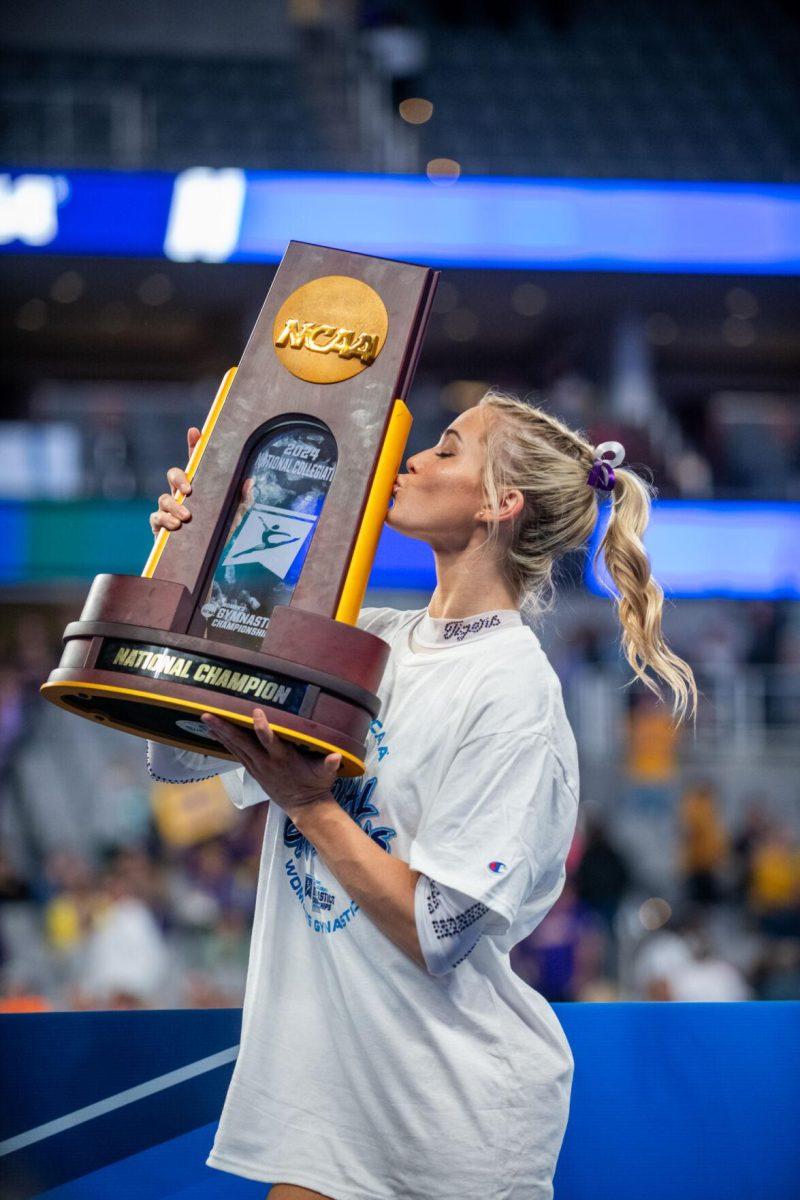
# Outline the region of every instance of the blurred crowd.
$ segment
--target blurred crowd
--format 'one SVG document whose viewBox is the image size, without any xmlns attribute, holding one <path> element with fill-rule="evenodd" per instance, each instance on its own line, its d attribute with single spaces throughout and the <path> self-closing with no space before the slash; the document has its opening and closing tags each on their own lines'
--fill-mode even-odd
<svg viewBox="0 0 800 1200">
<path fill-rule="evenodd" d="M 800 999 L 800 841 L 795 830 L 773 816 L 764 797 L 752 796 L 742 824 L 731 830 L 721 820 L 718 793 L 712 781 L 699 779 L 681 792 L 674 815 L 678 832 L 676 861 L 665 864 L 669 898 L 654 894 L 653 877 L 642 860 L 611 832 L 612 824 L 595 813 L 583 814 L 570 854 L 566 884 L 560 898 L 537 930 L 511 952 L 517 973 L 552 1001 L 666 1000 L 687 1002 Z"/>
<path fill-rule="evenodd" d="M 621 734 L 623 751 L 617 786 L 600 797 L 587 778 L 563 893 L 541 925 L 511 953 L 514 970 L 551 1001 L 800 999 L 800 843 L 797 826 L 765 791 L 754 791 L 733 807 L 715 773 L 684 769 L 681 740 L 662 705 L 634 690 Z M 188 786 L 158 783 L 145 772 L 143 743 L 78 722 L 80 730 L 103 747 L 115 735 L 139 751 L 131 766 L 116 761 L 100 785 L 108 819 L 87 829 L 83 844 L 41 847 L 30 830 L 26 866 L 11 844 L 0 843 L 0 1011 L 239 1006 L 244 992 L 266 805 L 240 812 L 232 807 L 217 778 Z M 16 768 L 36 733 L 43 711 L 75 730 L 75 719 L 44 704 L 38 687 L 59 657 L 61 615 L 28 612 L 6 631 L 0 686 L 0 804 L 27 811 Z M 728 639 L 733 662 L 790 660 L 794 657 L 779 608 L 750 605 L 746 637 Z M 573 667 L 619 653 L 599 632 L 576 627 L 562 665 L 566 687 Z M 82 818 L 72 820 L 78 838 Z"/>
</svg>

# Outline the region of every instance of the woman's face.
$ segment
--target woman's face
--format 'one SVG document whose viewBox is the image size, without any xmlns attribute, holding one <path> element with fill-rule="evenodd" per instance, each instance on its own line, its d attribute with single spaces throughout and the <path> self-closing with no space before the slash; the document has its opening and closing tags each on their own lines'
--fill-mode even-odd
<svg viewBox="0 0 800 1200">
<path fill-rule="evenodd" d="M 407 474 L 398 474 L 393 501 L 385 522 L 400 533 L 428 542 L 433 549 L 456 550 L 467 546 L 477 529 L 485 530 L 485 522 L 478 514 L 485 508 L 482 486 L 482 472 L 484 464 L 487 410 L 476 406 L 463 412 L 449 424 L 436 445 L 407 459 Z"/>
</svg>

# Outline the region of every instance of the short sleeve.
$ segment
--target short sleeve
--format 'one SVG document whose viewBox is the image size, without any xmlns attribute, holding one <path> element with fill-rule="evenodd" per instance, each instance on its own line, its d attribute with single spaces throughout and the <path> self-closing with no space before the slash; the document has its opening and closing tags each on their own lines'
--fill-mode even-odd
<svg viewBox="0 0 800 1200">
<path fill-rule="evenodd" d="M 218 758 L 194 752 L 163 743 L 147 740 L 147 768 L 150 776 L 162 782 L 179 783 L 199 782 L 219 774 L 225 792 L 234 806 L 241 809 L 270 798 L 259 788 L 245 789 L 245 769 L 238 761 Z"/>
<path fill-rule="evenodd" d="M 241 810 L 262 802 L 269 800 L 269 796 L 251 778 L 248 786 L 245 786 L 246 774 L 244 766 L 240 765 L 234 771 L 223 774 L 220 778 L 221 784 L 232 804 L 237 808 Z"/>
<path fill-rule="evenodd" d="M 191 751 L 172 745 L 147 739 L 146 745 L 146 763 L 148 772 L 152 777 L 164 782 L 180 783 L 196 782 L 235 770 L 237 762 Z"/>
<path fill-rule="evenodd" d="M 473 952 L 481 937 L 484 924 L 491 923 L 494 914 L 491 909 L 454 889 L 446 887 L 420 872 L 415 889 L 415 921 L 421 950 L 430 974 L 438 976 L 453 970 Z"/>
<path fill-rule="evenodd" d="M 409 866 L 489 907 L 494 913 L 483 929 L 489 935 L 505 935 L 537 886 L 551 887 L 554 878 L 560 877 L 574 830 L 578 802 L 567 789 L 555 750 L 547 736 L 526 731 L 489 733 L 470 740 L 458 750 L 436 795 L 423 815 L 410 849 Z"/>
</svg>

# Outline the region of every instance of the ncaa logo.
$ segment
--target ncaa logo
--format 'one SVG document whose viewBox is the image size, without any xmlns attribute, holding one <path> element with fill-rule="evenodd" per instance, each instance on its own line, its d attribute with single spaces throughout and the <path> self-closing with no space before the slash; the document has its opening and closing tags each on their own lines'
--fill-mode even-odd
<svg viewBox="0 0 800 1200">
<path fill-rule="evenodd" d="M 487 864 L 488 868 L 495 873 L 501 873 L 507 869 L 506 864 L 502 862 L 498 861 L 493 861 Z"/>
<path fill-rule="evenodd" d="M 290 373 L 304 381 L 321 384 L 335 383 L 351 378 L 369 366 L 379 354 L 385 342 L 389 325 L 388 313 L 380 295 L 362 280 L 351 276 L 333 275 L 319 277 L 300 286 L 288 297 L 279 310 L 274 322 L 273 337 L 276 356 Z"/>
</svg>

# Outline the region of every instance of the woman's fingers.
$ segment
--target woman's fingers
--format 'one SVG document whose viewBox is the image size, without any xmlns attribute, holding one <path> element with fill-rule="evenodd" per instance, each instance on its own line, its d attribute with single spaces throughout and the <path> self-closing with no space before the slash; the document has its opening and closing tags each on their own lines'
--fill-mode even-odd
<svg viewBox="0 0 800 1200">
<path fill-rule="evenodd" d="M 151 529 L 155 535 L 162 529 L 174 530 L 180 527 L 182 523 L 179 518 L 166 514 L 160 510 L 150 514 L 150 521 Z"/>
<path fill-rule="evenodd" d="M 269 751 L 276 761 L 283 762 L 287 759 L 286 747 L 273 731 L 263 711 L 256 707 L 253 711 L 254 732 L 258 740 L 265 749 Z"/>
<path fill-rule="evenodd" d="M 251 755 L 252 741 L 248 733 L 237 726 L 232 722 L 221 719 L 214 714 L 202 713 L 201 719 L 224 746 L 248 767 L 252 767 L 252 759 Z"/>
<path fill-rule="evenodd" d="M 154 536 L 162 529 L 173 531 L 191 519 L 191 511 L 175 498 L 179 492 L 183 499 L 192 493 L 192 485 L 185 472 L 182 468 L 175 466 L 167 470 L 167 480 L 172 490 L 171 494 L 166 493 L 159 497 L 158 511 L 150 514 L 149 521 Z M 201 431 L 196 427 L 190 427 L 187 432 L 187 442 L 190 458 L 201 436 Z"/>
<path fill-rule="evenodd" d="M 158 511 L 150 514 L 150 522 L 151 528 L 154 534 L 162 529 L 173 530 L 180 528 L 183 523 L 183 519 L 176 513 L 163 508 L 161 502 L 163 498 L 159 498 L 159 506 Z"/>
<path fill-rule="evenodd" d="M 158 512 L 151 514 L 150 519 L 151 528 L 154 533 L 159 529 L 164 528 L 171 530 L 177 529 L 191 518 L 190 510 L 178 501 L 170 493 L 164 493 L 158 498 Z"/>
<path fill-rule="evenodd" d="M 184 520 L 190 517 L 190 510 L 169 493 L 164 493 L 159 498 L 159 507 L 162 511 L 167 512 Z"/>
<path fill-rule="evenodd" d="M 191 515 L 190 510 L 184 505 L 168 493 L 164 493 L 159 497 L 158 506 L 162 512 L 175 518 L 180 522 L 188 520 Z"/>
<path fill-rule="evenodd" d="M 184 496 L 190 493 L 192 489 L 191 483 L 183 470 L 178 467 L 171 467 L 167 472 L 167 479 L 174 492 L 180 491 Z"/>
</svg>

